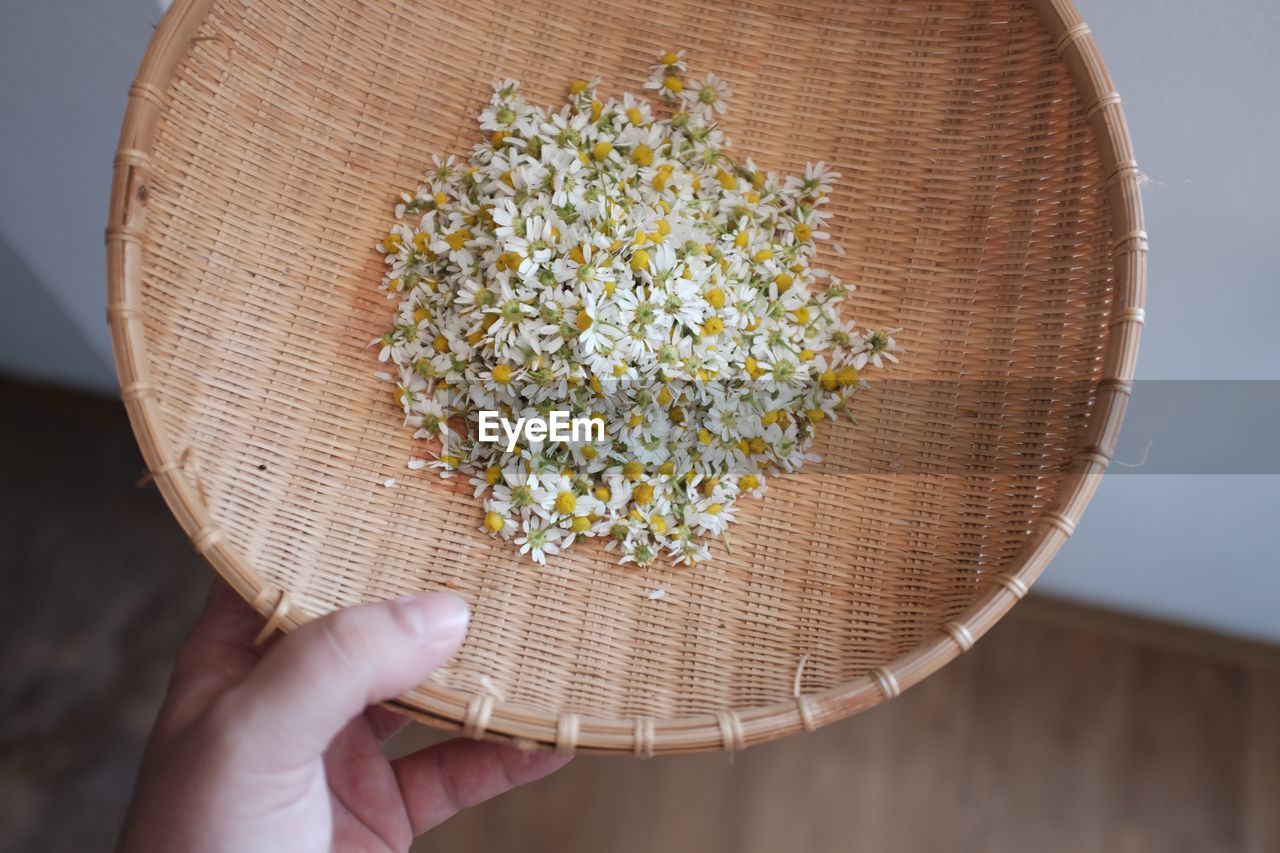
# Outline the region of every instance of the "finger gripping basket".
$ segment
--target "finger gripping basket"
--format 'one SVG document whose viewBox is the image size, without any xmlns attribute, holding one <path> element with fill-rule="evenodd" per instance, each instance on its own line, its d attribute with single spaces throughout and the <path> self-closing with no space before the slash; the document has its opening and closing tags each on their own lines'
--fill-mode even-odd
<svg viewBox="0 0 1280 853">
<path fill-rule="evenodd" d="M 285 631 L 338 606 L 448 585 L 473 603 L 469 640 L 451 663 L 398 703 L 420 719 L 475 735 L 560 748 L 644 755 L 747 746 L 825 724 L 897 695 L 973 645 L 1025 592 L 1075 527 L 1109 460 L 1127 401 L 1143 314 L 1146 250 L 1137 170 L 1119 101 L 1092 38 L 1069 2 L 562 2 L 445 3 L 434 0 L 177 0 L 158 29 L 131 91 L 118 154 L 107 238 L 111 321 L 123 395 L 149 469 L 195 546 L 239 593 Z M 696 68 L 728 79 L 737 97 L 726 123 L 736 151 L 783 173 L 823 159 L 844 175 L 833 194 L 831 232 L 847 253 L 819 260 L 859 288 L 851 301 L 859 322 L 894 328 L 907 356 L 887 381 L 860 395 L 857 423 L 824 424 L 815 449 L 825 461 L 772 481 L 764 499 L 742 501 L 731 544 L 700 569 L 619 567 L 601 548 L 576 546 L 541 569 L 478 531 L 482 512 L 467 487 L 404 466 L 415 450 L 367 343 L 389 323 L 377 251 L 397 192 L 418 184 L 432 154 L 465 153 L 480 137 L 474 121 L 496 78 L 520 79 L 531 102 L 561 104 L 568 80 L 601 74 L 603 93 L 639 92 L 654 56 L 684 46 Z"/>
</svg>

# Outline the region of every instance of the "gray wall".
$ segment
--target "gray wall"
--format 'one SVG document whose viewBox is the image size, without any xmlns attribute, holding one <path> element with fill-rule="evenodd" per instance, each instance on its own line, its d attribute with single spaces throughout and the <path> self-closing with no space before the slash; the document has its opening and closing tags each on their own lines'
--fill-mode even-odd
<svg viewBox="0 0 1280 853">
<path fill-rule="evenodd" d="M 1147 317 L 1138 376 L 1153 379 L 1280 379 L 1280 150 L 1280 101 L 1274 89 L 1280 78 L 1280 4 L 1270 0 L 1076 0 L 1097 39 L 1123 98 L 1139 163 L 1154 182 L 1143 194 L 1152 248 Z M 1045 590 L 1280 640 L 1280 576 L 1275 517 L 1280 510 L 1280 476 L 1129 474 L 1106 477 L 1079 530 L 1038 585 Z M 1257 458 L 1260 470 L 1276 471 L 1273 437 L 1280 434 L 1274 411 L 1276 389 L 1271 384 L 1235 396 L 1229 406 L 1202 407 L 1203 389 L 1188 388 L 1186 407 L 1159 423 L 1141 416 L 1141 409 L 1169 393 L 1139 384 L 1119 459 L 1137 463 L 1150 443 L 1148 467 L 1178 471 L 1193 447 L 1218 447 L 1231 451 L 1235 460 Z"/>
<path fill-rule="evenodd" d="M 74 328 L 93 357 L 85 359 L 58 359 L 39 348 L 33 349 L 6 335 L 0 342 L 0 370 L 20 375 L 54 379 L 78 386 L 114 392 L 109 333 L 105 321 L 105 252 L 103 242 L 113 158 L 129 85 L 163 7 L 159 0 L 6 0 L 0 13 L 0 202 L 0 239 L 48 291 L 42 295 L 32 293 L 7 261 L 0 271 L 6 325 L 42 325 L 59 317 L 68 334 Z"/>
<path fill-rule="evenodd" d="M 1280 379 L 1280 205 L 1280 116 L 1274 86 L 1280 79 L 1280 3 L 1269 0 L 1080 0 L 1124 98 L 1138 157 L 1153 182 L 1145 195 L 1152 245 L 1148 321 L 1138 373 L 1145 379 Z M 8 2 L 0 40 L 0 227 L 0 259 L 0 370 L 103 390 L 113 390 L 106 325 L 102 237 L 114 145 L 127 88 L 163 0 Z M 1080 529 L 1039 585 L 1059 594 L 1280 640 L 1280 584 L 1272 520 L 1280 503 L 1280 476 L 1142 472 L 1247 471 L 1249 459 L 1260 459 L 1258 470 L 1277 471 L 1269 437 L 1278 433 L 1274 389 L 1257 387 L 1220 402 L 1202 390 L 1152 393 L 1140 384 L 1119 460 L 1148 465 L 1107 478 Z M 1188 468 L 1193 449 L 1222 446 L 1237 466 Z"/>
</svg>

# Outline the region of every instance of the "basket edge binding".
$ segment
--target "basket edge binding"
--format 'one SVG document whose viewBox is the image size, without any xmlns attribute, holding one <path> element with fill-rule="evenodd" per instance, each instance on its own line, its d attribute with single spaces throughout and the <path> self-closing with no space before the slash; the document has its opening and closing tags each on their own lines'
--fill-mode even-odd
<svg viewBox="0 0 1280 853">
<path fill-rule="evenodd" d="M 1122 104 L 1089 29 L 1070 0 L 1027 0 L 1045 26 L 1083 99 L 1102 161 L 1108 205 L 1112 214 L 1115 287 L 1101 379 L 1074 471 L 1005 572 L 984 577 L 990 588 L 929 640 L 867 674 L 831 688 L 770 705 L 671 719 L 608 719 L 567 712 L 553 714 L 497 701 L 488 694 L 467 695 L 429 682 L 415 691 L 415 700 L 400 698 L 386 705 L 422 723 L 479 738 L 511 742 L 523 748 L 645 757 L 722 749 L 736 750 L 825 725 L 897 696 L 972 647 L 1030 588 L 1078 523 L 1113 455 L 1131 390 L 1144 314 L 1148 245 L 1140 190 L 1141 174 L 1135 161 Z M 287 591 L 267 585 L 226 541 L 207 510 L 190 452 L 175 449 L 164 431 L 150 369 L 139 301 L 151 151 L 168 84 L 215 0 L 176 0 L 158 26 L 131 87 L 115 160 L 106 239 L 109 322 L 123 401 L 147 466 L 172 512 L 201 554 L 238 593 L 267 619 L 259 642 L 275 630 L 294 630 L 306 620 L 292 604 Z"/>
</svg>

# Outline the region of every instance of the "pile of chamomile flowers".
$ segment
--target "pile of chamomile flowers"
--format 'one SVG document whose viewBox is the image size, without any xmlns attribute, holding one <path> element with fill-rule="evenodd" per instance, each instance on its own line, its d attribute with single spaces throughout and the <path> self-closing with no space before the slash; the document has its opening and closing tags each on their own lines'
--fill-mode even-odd
<svg viewBox="0 0 1280 853">
<path fill-rule="evenodd" d="M 601 538 L 625 561 L 645 565 L 659 558 L 688 566 L 709 558 L 708 537 L 725 537 L 740 496 L 764 494 L 769 477 L 817 459 L 808 452 L 820 423 L 847 414 L 863 369 L 896 360 L 891 332 L 860 329 L 840 316 L 848 287 L 813 263 L 818 244 L 827 238 L 824 210 L 835 174 L 819 163 L 786 178 L 729 155 L 729 141 L 717 123 L 731 94 L 717 77 L 690 78 L 682 51 L 661 56 L 647 85 L 664 102 L 659 109 L 629 94 L 602 100 L 595 79 L 572 82 L 567 104 L 555 112 L 526 102 L 515 80 L 501 81 L 478 121 L 488 137 L 464 160 L 437 156 L 425 186 L 401 196 L 390 233 L 379 243 L 388 267 L 381 285 L 397 305 L 393 328 L 375 341 L 381 360 L 395 365 L 393 394 L 416 438 L 433 442 L 432 465 L 445 476 L 468 476 L 483 507 L 482 531 L 510 540 L 539 564 L 583 538 Z M 523 440 L 514 447 L 478 440 L 479 413 L 485 410 L 514 421 L 562 412 L 603 425 L 603 437 L 566 442 Z"/>
</svg>

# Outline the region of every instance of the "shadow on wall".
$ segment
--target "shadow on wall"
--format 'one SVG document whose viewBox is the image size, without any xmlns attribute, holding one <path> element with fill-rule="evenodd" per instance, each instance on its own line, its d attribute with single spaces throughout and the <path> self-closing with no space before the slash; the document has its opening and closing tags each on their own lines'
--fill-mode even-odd
<svg viewBox="0 0 1280 853">
<path fill-rule="evenodd" d="M 62 384 L 93 391 L 112 391 L 116 386 L 116 379 L 110 363 L 90 347 L 82 333 L 49 289 L 45 288 L 7 242 L 0 237 L 0 289 L 3 293 L 3 308 L 0 312 L 0 371 L 28 380 Z"/>
</svg>

